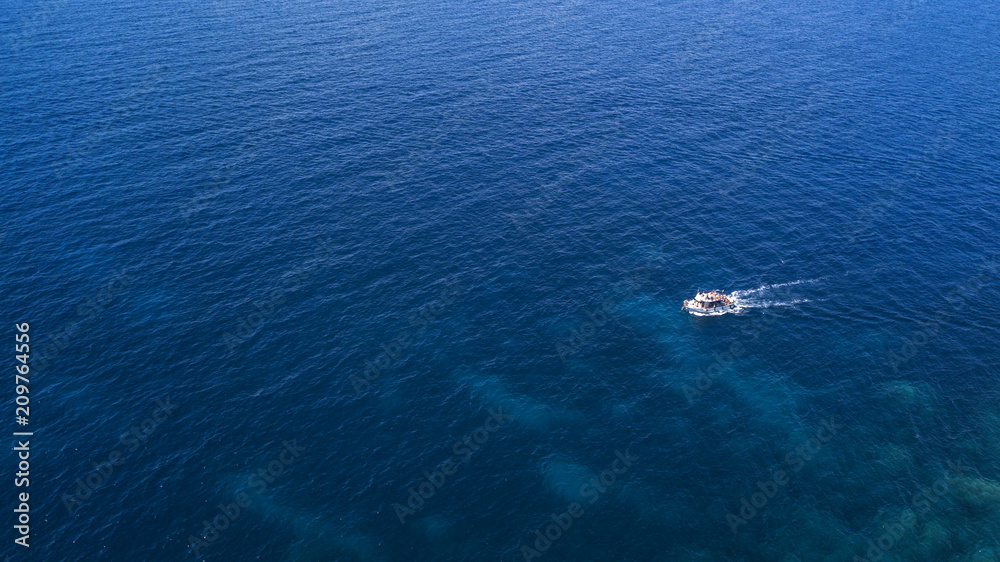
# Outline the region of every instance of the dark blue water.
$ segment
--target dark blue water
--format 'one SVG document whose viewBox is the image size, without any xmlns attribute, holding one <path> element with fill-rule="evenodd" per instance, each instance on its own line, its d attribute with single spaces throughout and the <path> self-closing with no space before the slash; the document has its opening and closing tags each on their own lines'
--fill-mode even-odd
<svg viewBox="0 0 1000 562">
<path fill-rule="evenodd" d="M 10 344 L 18 322 L 31 323 L 31 547 L 15 546 L 15 453 L 4 458 L 4 555 L 13 560 L 668 561 L 1000 560 L 1000 409 L 998 402 L 1000 145 L 1000 20 L 993 4 L 968 1 L 573 2 L 125 2 L 3 2 L 0 19 L 0 142 L 3 229 L 2 316 Z M 735 290 L 743 312 L 699 319 L 678 310 L 696 289 Z M 26 429 L 14 423 L 14 380 L 3 391 L 9 432 Z"/>
</svg>

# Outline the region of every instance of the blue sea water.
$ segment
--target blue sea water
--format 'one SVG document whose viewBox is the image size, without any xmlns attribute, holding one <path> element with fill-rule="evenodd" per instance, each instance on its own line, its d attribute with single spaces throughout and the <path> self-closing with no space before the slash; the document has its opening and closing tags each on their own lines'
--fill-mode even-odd
<svg viewBox="0 0 1000 562">
<path fill-rule="evenodd" d="M 9 560 L 624 561 L 1000 560 L 1000 408 L 998 404 L 1000 145 L 1000 19 L 994 5 L 965 0 L 762 2 L 696 0 L 411 2 L 400 1 L 4 2 L 0 15 L 0 140 L 3 227 L 2 314 L 10 344 L 18 322 L 31 323 L 31 547 L 15 545 L 15 453 L 5 458 L 3 555 Z M 701 319 L 678 310 L 694 290 L 735 290 L 742 313 Z M 14 380 L 8 380 L 3 409 L 14 432 Z"/>
</svg>

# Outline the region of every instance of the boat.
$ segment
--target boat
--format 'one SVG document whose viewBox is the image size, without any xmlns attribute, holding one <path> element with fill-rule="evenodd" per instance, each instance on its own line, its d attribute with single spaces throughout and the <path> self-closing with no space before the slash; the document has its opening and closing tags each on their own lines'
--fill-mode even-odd
<svg viewBox="0 0 1000 562">
<path fill-rule="evenodd" d="M 698 292 L 693 299 L 683 301 L 683 309 L 694 315 L 700 316 L 715 315 L 719 315 L 731 312 L 736 312 L 738 307 L 732 297 L 719 290 L 704 292 Z"/>
</svg>

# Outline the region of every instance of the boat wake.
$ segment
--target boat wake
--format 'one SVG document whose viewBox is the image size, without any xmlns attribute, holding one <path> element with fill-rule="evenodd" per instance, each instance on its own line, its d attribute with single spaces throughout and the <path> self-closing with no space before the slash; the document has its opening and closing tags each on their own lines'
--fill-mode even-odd
<svg viewBox="0 0 1000 562">
<path fill-rule="evenodd" d="M 774 301 L 762 299 L 742 299 L 736 298 L 737 308 L 734 312 L 739 312 L 746 309 L 756 309 L 776 307 L 792 307 L 802 303 L 812 302 L 808 299 L 796 299 L 785 301 Z"/>
<path fill-rule="evenodd" d="M 789 282 L 763 285 L 755 289 L 735 290 L 730 294 L 737 306 L 736 312 L 746 309 L 753 309 L 777 307 L 792 307 L 799 304 L 811 302 L 811 299 L 795 298 L 791 295 L 785 294 L 780 289 L 803 284 L 816 283 L 825 278 L 798 280 Z"/>
</svg>

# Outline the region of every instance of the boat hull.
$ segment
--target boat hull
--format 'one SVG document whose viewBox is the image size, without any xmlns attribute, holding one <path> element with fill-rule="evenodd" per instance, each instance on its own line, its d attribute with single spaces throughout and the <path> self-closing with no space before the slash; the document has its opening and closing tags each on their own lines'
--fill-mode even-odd
<svg viewBox="0 0 1000 562">
<path fill-rule="evenodd" d="M 738 311 L 738 307 L 734 304 L 729 304 L 708 309 L 686 305 L 682 309 L 693 315 L 698 316 L 716 316 L 730 313 L 734 313 Z"/>
</svg>

